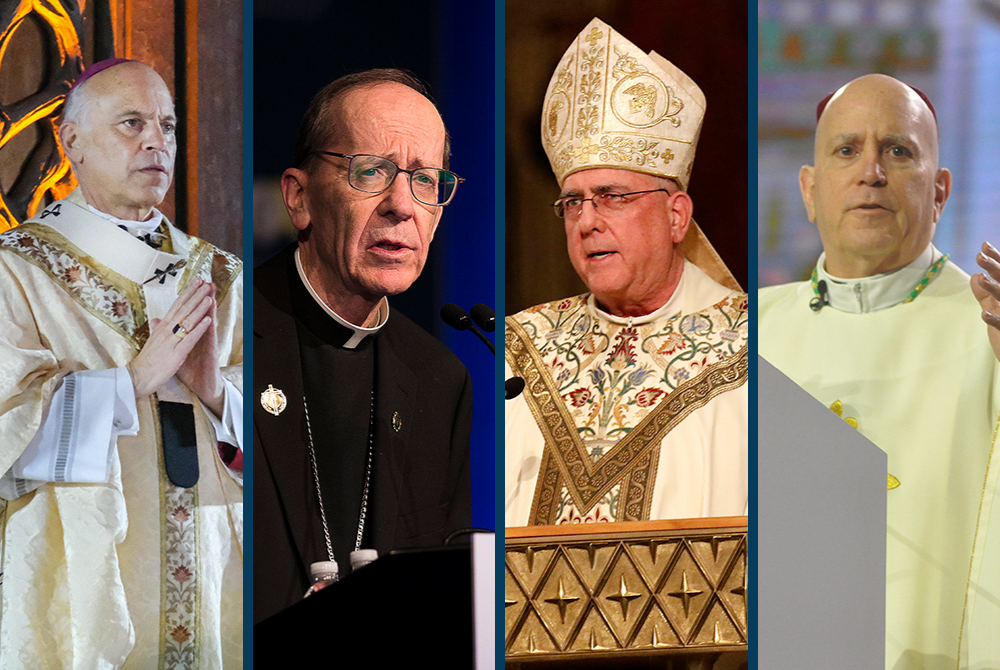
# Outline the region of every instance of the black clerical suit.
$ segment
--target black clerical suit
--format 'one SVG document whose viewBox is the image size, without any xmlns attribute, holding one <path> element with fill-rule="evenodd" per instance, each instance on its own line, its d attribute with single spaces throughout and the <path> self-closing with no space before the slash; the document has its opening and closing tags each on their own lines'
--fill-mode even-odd
<svg viewBox="0 0 1000 670">
<path fill-rule="evenodd" d="M 382 555 L 393 549 L 440 545 L 450 531 L 471 525 L 469 454 L 472 405 L 471 381 L 466 368 L 443 344 L 397 312 L 391 312 L 385 325 L 372 337 L 375 357 L 373 459 L 364 548 L 373 547 Z M 295 266 L 292 246 L 254 271 L 253 401 L 254 405 L 253 485 L 254 507 L 254 624 L 300 600 L 309 584 L 309 564 L 328 559 L 309 456 L 299 339 L 301 296 L 304 289 Z M 288 405 L 278 416 L 266 411 L 260 401 L 269 385 L 284 394 Z M 336 443 L 336 437 L 316 435 L 316 408 L 309 398 L 309 413 L 317 451 Z M 324 491 L 324 506 L 328 521 L 335 513 Z M 351 381 L 330 379 L 331 386 Z M 336 556 L 343 567 L 348 557 Z"/>
</svg>

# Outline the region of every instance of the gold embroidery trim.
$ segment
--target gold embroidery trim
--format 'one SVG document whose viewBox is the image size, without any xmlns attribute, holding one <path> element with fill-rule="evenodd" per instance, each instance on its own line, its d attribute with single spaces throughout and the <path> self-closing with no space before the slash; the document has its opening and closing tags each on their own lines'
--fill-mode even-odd
<svg viewBox="0 0 1000 670">
<path fill-rule="evenodd" d="M 183 489 L 172 484 L 166 474 L 163 450 L 161 424 L 156 394 L 149 397 L 159 468 L 160 520 L 161 532 L 160 570 L 160 621 L 158 670 L 169 670 L 199 667 L 202 636 L 200 617 L 202 604 L 202 587 L 203 574 L 200 552 L 200 525 L 198 521 L 198 487 Z M 176 595 L 171 603 L 171 591 L 177 589 L 170 583 L 171 573 L 171 547 L 177 552 L 177 547 L 185 542 L 185 532 L 171 529 L 168 517 L 177 510 L 172 510 L 171 492 L 178 498 L 178 506 L 183 504 L 190 514 L 191 526 L 187 531 L 190 535 L 193 573 L 179 581 L 192 581 L 193 599 L 182 601 Z M 191 644 L 186 648 L 182 645 L 189 640 Z"/>
<path fill-rule="evenodd" d="M 633 468 L 649 459 L 645 484 L 652 480 L 648 467 L 656 468 L 652 452 L 673 428 L 694 411 L 719 395 L 744 384 L 748 376 L 748 350 L 745 345 L 731 358 L 712 365 L 700 374 L 677 387 L 641 422 L 595 463 L 591 461 L 560 396 L 558 388 L 524 328 L 511 319 L 507 319 L 505 357 L 514 372 L 526 380 L 525 398 L 545 441 L 543 458 L 532 506 L 532 525 L 550 523 L 560 481 L 564 482 L 577 509 L 584 515 L 617 484 L 633 485 Z M 619 509 L 620 516 L 626 514 L 626 508 L 634 510 L 640 498 L 638 481 L 634 487 L 623 490 L 625 503 Z M 647 518 L 652 500 L 644 500 L 642 518 Z M 641 497 L 649 498 L 643 484 Z"/>
<path fill-rule="evenodd" d="M 145 302 L 139 287 L 133 282 L 86 254 L 61 234 L 47 226 L 31 223 L 25 223 L 15 229 L 17 233 L 26 234 L 65 253 L 89 271 L 103 284 L 119 291 L 128 302 L 133 314 L 133 330 L 129 331 L 112 320 L 95 306 L 87 302 L 83 296 L 68 285 L 64 279 L 57 274 L 45 258 L 26 253 L 17 246 L 0 242 L 0 247 L 8 249 L 47 274 L 57 285 L 61 286 L 86 311 L 105 324 L 140 350 L 148 336 L 148 321 L 145 311 Z"/>
<path fill-rule="evenodd" d="M 186 287 L 192 278 L 204 274 L 204 267 L 208 264 L 208 274 L 216 287 L 216 302 L 221 304 L 236 278 L 242 270 L 242 262 L 234 256 L 225 252 L 198 238 L 190 237 L 191 246 L 188 261 L 179 283 L 179 291 Z"/>
</svg>

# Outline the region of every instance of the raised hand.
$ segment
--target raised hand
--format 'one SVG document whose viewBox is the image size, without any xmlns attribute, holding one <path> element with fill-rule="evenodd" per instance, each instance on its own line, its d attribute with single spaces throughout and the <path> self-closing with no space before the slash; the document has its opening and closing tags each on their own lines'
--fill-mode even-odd
<svg viewBox="0 0 1000 670">
<path fill-rule="evenodd" d="M 224 385 L 216 352 L 217 339 L 216 334 L 216 315 L 215 288 L 213 284 L 206 284 L 210 289 L 211 304 L 208 313 L 210 323 L 207 330 L 191 350 L 177 372 L 178 378 L 188 386 L 217 417 L 221 417 L 224 409 Z"/>
<path fill-rule="evenodd" d="M 141 350 L 128 365 L 137 399 L 152 394 L 176 374 L 199 341 L 212 326 L 212 315 L 214 311 L 214 286 L 196 278 L 178 297 L 162 319 L 151 319 L 149 338 Z"/>
<path fill-rule="evenodd" d="M 988 242 L 984 242 L 982 250 L 977 256 L 977 263 L 985 271 L 972 276 L 971 285 L 973 293 L 983 310 L 982 318 L 988 325 L 988 331 L 991 344 L 996 357 L 1000 361 L 1000 252 Z"/>
</svg>

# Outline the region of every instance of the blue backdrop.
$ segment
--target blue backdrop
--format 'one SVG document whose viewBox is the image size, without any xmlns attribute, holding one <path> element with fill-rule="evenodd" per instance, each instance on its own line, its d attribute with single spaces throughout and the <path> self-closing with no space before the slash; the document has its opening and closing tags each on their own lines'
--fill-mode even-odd
<svg viewBox="0 0 1000 670">
<path fill-rule="evenodd" d="M 284 245 L 272 237 L 258 240 L 258 230 L 281 228 L 284 215 L 276 201 L 276 179 L 290 165 L 299 122 L 314 93 L 342 74 L 374 67 L 406 68 L 427 82 L 452 138 L 451 169 L 467 179 L 444 213 L 422 276 L 407 292 L 390 300 L 393 306 L 443 341 L 465 364 L 472 375 L 475 402 L 472 443 L 473 525 L 494 529 L 494 415 L 495 403 L 494 358 L 472 333 L 451 330 L 437 317 L 442 303 L 453 302 L 468 310 L 475 302 L 494 306 L 494 15 L 492 3 L 436 1 L 417 3 L 410 2 L 346 3 L 329 0 L 256 0 L 253 5 L 253 81 L 254 265 L 258 265 Z"/>
</svg>

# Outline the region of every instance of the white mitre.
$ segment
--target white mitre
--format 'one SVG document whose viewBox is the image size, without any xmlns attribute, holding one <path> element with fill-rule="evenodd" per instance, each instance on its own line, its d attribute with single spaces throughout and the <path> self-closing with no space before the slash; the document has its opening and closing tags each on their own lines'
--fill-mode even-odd
<svg viewBox="0 0 1000 670">
<path fill-rule="evenodd" d="M 541 129 L 543 146 L 560 187 L 568 176 L 578 171 L 596 168 L 623 169 L 673 179 L 685 190 L 688 186 L 706 105 L 704 93 L 685 73 L 654 51 L 646 54 L 600 19 L 594 18 L 575 39 L 558 64 L 545 93 Z M 738 291 L 743 291 L 693 218 L 687 234 L 681 245 L 684 256 L 719 283 Z"/>
</svg>

